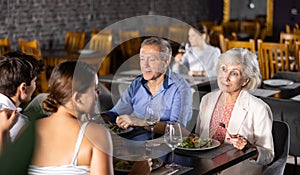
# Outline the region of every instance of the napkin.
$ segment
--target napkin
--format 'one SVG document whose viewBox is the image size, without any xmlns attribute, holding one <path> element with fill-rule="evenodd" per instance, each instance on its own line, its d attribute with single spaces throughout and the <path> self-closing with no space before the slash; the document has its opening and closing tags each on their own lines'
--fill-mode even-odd
<svg viewBox="0 0 300 175">
<path fill-rule="evenodd" d="M 280 92 L 279 90 L 275 90 L 263 89 L 255 89 L 249 92 L 251 93 L 251 94 L 255 96 L 263 97 L 267 97 L 275 94 Z"/>
</svg>

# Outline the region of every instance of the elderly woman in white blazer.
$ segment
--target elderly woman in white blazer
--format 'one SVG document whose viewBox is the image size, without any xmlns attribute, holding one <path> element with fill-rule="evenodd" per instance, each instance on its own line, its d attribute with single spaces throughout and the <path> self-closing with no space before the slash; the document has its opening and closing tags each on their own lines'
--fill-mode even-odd
<svg viewBox="0 0 300 175">
<path fill-rule="evenodd" d="M 218 85 L 220 90 L 210 93 L 203 97 L 200 106 L 200 112 L 196 127 L 196 134 L 203 138 L 213 138 L 223 142 L 231 143 L 236 148 L 241 150 L 247 147 L 255 147 L 257 150 L 257 155 L 250 159 L 242 162 L 232 167 L 225 170 L 220 174 L 261 174 L 264 167 L 272 161 L 274 157 L 274 150 L 272 132 L 272 114 L 268 105 L 261 100 L 248 93 L 248 91 L 257 88 L 261 82 L 261 76 L 256 56 L 246 49 L 234 48 L 222 54 L 218 60 L 217 69 Z M 229 135 L 224 128 L 220 126 L 220 122 L 227 127 L 228 131 L 232 136 Z"/>
</svg>

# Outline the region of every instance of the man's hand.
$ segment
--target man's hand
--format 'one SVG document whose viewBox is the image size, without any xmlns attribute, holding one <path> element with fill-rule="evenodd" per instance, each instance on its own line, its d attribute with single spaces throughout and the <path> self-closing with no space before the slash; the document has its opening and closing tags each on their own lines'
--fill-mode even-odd
<svg viewBox="0 0 300 175">
<path fill-rule="evenodd" d="M 126 115 L 121 115 L 117 117 L 116 122 L 116 124 L 120 127 L 124 129 L 126 129 L 130 126 L 146 126 L 145 120 L 144 119 L 136 118 L 136 117 L 125 114 Z"/>
</svg>

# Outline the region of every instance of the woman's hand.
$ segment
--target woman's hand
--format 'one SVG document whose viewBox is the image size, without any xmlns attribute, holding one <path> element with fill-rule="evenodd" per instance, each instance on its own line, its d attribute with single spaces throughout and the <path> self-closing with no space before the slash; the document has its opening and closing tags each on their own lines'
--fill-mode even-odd
<svg viewBox="0 0 300 175">
<path fill-rule="evenodd" d="M 0 131 L 3 132 L 8 131 L 15 123 L 17 119 L 17 117 L 18 115 L 16 110 L 12 110 L 4 109 L 2 110 L 0 110 Z"/>
<path fill-rule="evenodd" d="M 246 138 L 242 137 L 244 136 L 237 135 L 233 135 L 231 136 L 233 137 L 229 138 L 230 142 L 234 145 L 233 146 L 239 150 L 243 150 L 248 144 L 249 143 Z"/>
</svg>

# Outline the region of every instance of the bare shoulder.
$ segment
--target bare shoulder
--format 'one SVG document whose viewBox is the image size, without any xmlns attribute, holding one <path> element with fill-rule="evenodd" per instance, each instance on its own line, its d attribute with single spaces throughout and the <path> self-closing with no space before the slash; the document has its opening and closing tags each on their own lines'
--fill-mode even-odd
<svg viewBox="0 0 300 175">
<path fill-rule="evenodd" d="M 92 123 L 92 122 L 88 124 L 85 133 L 85 135 L 93 145 L 93 146 L 98 148 L 105 152 L 110 153 L 112 148 L 112 141 L 110 133 L 107 128 L 106 128 L 102 125 L 94 123 Z"/>
</svg>

